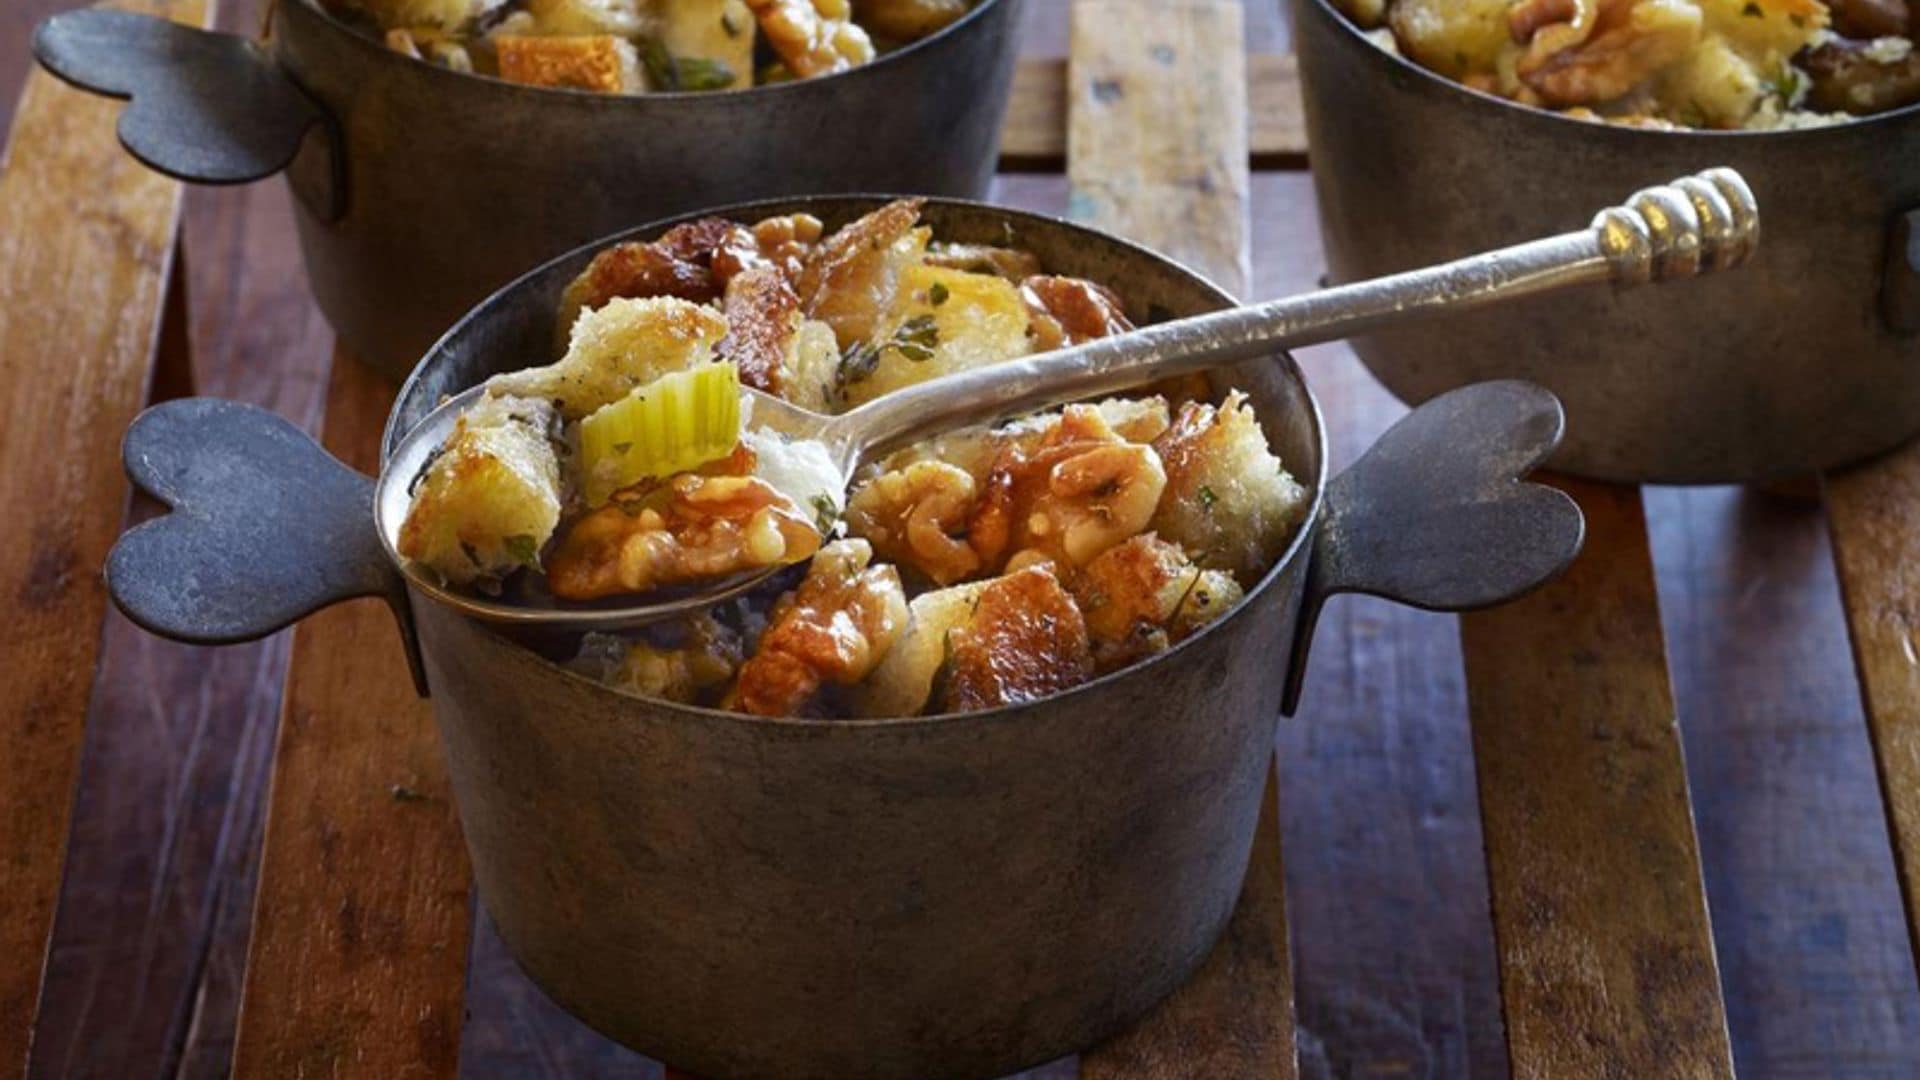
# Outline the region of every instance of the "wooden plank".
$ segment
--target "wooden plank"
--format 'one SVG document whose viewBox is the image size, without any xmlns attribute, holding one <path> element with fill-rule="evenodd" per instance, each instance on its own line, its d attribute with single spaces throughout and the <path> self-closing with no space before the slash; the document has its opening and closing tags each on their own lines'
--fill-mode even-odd
<svg viewBox="0 0 1920 1080">
<path fill-rule="evenodd" d="M 1920 949 L 1920 557 L 1920 441 L 1878 460 L 1826 477 L 1825 502 L 1838 574 L 1902 892 L 1911 944 Z"/>
<path fill-rule="evenodd" d="M 1251 276 L 1248 240 L 1247 104 L 1240 4 L 1223 0 L 1173 0 L 1156 4 L 1130 0 L 1078 0 L 1073 9 L 1071 67 L 1068 88 L 1070 216 L 1115 230 L 1201 270 L 1236 295 L 1244 292 Z"/>
<path fill-rule="evenodd" d="M 1001 143 L 1002 167 L 1027 171 L 1058 169 L 1066 157 L 1068 139 L 1067 60 L 1060 58 L 1024 58 L 1016 69 Z M 1255 168 L 1300 168 L 1306 163 L 1307 145 L 1296 60 L 1292 55 L 1260 54 L 1246 57 L 1247 95 L 1251 104 L 1247 114 L 1248 152 Z"/>
<path fill-rule="evenodd" d="M 1242 8 L 1229 0 L 1169 3 L 1152 0 L 1080 0 L 1073 6 L 1068 100 L 1070 213 L 1079 219 L 1121 232 L 1197 266 L 1237 294 L 1249 284 L 1248 173 Z M 1296 1072 L 1291 979 L 1275 783 L 1270 772 L 1256 843 L 1240 902 L 1227 933 L 1196 977 L 1131 1030 L 1082 1056 L 1081 1075 L 1089 1080 L 1228 1076 L 1292 1078 Z"/>
<path fill-rule="evenodd" d="M 235 1075 L 244 1078 L 326 1076 L 435 1078 L 456 1075 L 470 923 L 469 870 L 431 710 L 415 695 L 392 617 L 381 601 L 367 598 L 311 616 L 295 632 L 275 761 L 251 945 L 236 1040 Z M 337 350 L 328 395 L 324 443 L 336 456 L 362 470 L 373 472 L 392 387 L 341 350 Z"/>
<path fill-rule="evenodd" d="M 1588 549 L 1565 577 L 1515 604 L 1462 617 L 1461 628 L 1511 1064 L 1515 1077 L 1732 1077 L 1731 1057 L 1669 678 L 1641 496 L 1635 488 L 1562 480 L 1588 515 Z"/>
<path fill-rule="evenodd" d="M 179 218 L 179 186 L 147 171 L 122 153 L 113 134 L 118 105 L 71 90 L 35 71 L 23 91 L 0 176 L 0 417 L 0 497 L 9 510 L 0 526 L 0 594 L 12 600 L 0 637 L 0 671 L 6 672 L 7 692 L 0 707 L 0 897 L 0 1078 L 24 1075 L 60 878 L 87 703 L 98 654 L 105 595 L 97 572 L 123 520 L 127 488 L 119 465 L 118 438 L 144 400 Z M 210 6 L 202 0 L 146 0 L 127 6 L 203 26 Z"/>
</svg>

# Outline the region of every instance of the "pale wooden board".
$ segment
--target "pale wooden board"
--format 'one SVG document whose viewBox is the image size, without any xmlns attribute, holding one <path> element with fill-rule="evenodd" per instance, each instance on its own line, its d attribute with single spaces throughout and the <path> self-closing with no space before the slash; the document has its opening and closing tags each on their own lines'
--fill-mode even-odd
<svg viewBox="0 0 1920 1080">
<path fill-rule="evenodd" d="M 1911 940 L 1920 944 L 1920 445 L 1919 441 L 1881 459 L 1826 477 L 1825 498 L 1830 535 L 1895 854 Z"/>
<path fill-rule="evenodd" d="M 1026 169 L 1056 169 L 1066 157 L 1068 147 L 1067 60 L 1063 58 L 1030 58 L 1021 61 L 1016 70 L 1001 139 L 1003 167 Z M 1261 168 L 1298 167 L 1306 161 L 1307 143 L 1296 59 L 1292 55 L 1254 54 L 1246 57 L 1248 107 L 1248 148 L 1252 164 Z"/>
<path fill-rule="evenodd" d="M 72 90 L 36 70 L 22 94 L 0 178 L 0 462 L 0 591 L 11 602 L 0 630 L 0 665 L 7 691 L 0 699 L 0 947 L 0 1078 L 23 1076 L 62 867 L 89 692 L 95 670 L 106 597 L 97 572 L 124 518 L 127 488 L 117 454 L 120 436 L 144 400 L 180 215 L 179 186 L 146 170 L 120 150 L 113 132 L 119 105 Z M 123 6 L 205 26 L 211 4 L 204 0 L 135 0 Z"/>
<path fill-rule="evenodd" d="M 1069 216 L 1117 231 L 1203 272 L 1238 296 L 1249 284 L 1247 106 L 1241 4 L 1227 0 L 1078 0 L 1073 9 L 1068 87 Z"/>
<path fill-rule="evenodd" d="M 1072 11 L 1068 88 L 1070 215 L 1159 248 L 1211 275 L 1230 291 L 1243 294 L 1249 283 L 1248 170 L 1242 8 L 1229 0 L 1167 3 L 1162 0 L 1078 0 Z M 1291 978 L 1275 788 L 1270 774 L 1248 878 L 1228 933 L 1193 980 L 1130 1031 L 1083 1055 L 1080 1073 L 1089 1080 L 1197 1077 L 1293 1077 L 1296 1071 Z"/>
<path fill-rule="evenodd" d="M 1511 1065 L 1514 1077 L 1731 1077 L 1731 1056 L 1669 677 L 1641 497 L 1637 488 L 1561 480 L 1588 516 L 1588 547 L 1566 576 L 1517 603 L 1462 617 L 1461 629 Z"/>
<path fill-rule="evenodd" d="M 295 632 L 275 761 L 253 928 L 237 1033 L 234 1072 L 240 1078 L 323 1077 L 452 1077 L 456 1073 L 471 914 L 469 869 L 431 710 L 415 694 L 393 618 L 382 601 L 366 598 L 311 616 Z M 372 473 L 393 387 L 337 349 L 329 389 L 323 442 L 332 453 L 362 471 Z"/>
</svg>

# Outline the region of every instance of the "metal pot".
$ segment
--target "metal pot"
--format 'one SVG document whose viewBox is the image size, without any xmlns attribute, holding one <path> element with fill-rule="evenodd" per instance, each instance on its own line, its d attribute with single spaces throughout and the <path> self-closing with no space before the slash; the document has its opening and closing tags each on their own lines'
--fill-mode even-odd
<svg viewBox="0 0 1920 1080">
<path fill-rule="evenodd" d="M 214 183 L 252 181 L 286 169 L 309 276 L 320 307 L 345 343 L 397 381 L 453 321 L 496 288 L 560 252 L 636 223 L 728 202 L 853 190 L 982 197 L 993 174 L 1025 0 L 987 0 L 943 31 L 845 74 L 731 92 L 616 96 L 529 87 L 458 73 L 399 55 L 329 16 L 309 0 L 279 0 L 262 43 L 112 10 L 77 10 L 46 19 L 35 34 L 35 55 L 51 72 L 85 89 L 133 100 L 119 123 L 123 145 L 147 165 L 184 180 Z"/>
<path fill-rule="evenodd" d="M 968 715 L 859 721 L 765 719 L 625 697 L 404 586 L 373 527 L 370 480 L 337 464 L 299 430 L 259 409 L 200 398 L 166 403 L 141 416 L 125 442 L 129 474 L 173 509 L 121 538 L 106 571 L 114 599 L 136 622 L 169 636 L 208 643 L 254 638 L 346 596 L 384 594 L 393 605 L 435 708 L 480 892 L 519 963 L 557 1001 L 609 1036 L 708 1077 L 970 1077 L 998 1075 L 1090 1045 L 1136 1019 L 1195 971 L 1225 926 L 1246 868 L 1278 715 L 1293 706 L 1315 617 L 1329 594 L 1356 590 L 1450 611 L 1500 602 L 1556 574 L 1578 551 L 1584 522 L 1563 493 L 1517 480 L 1555 446 L 1563 421 L 1552 395 L 1517 381 L 1470 387 L 1416 410 L 1343 475 L 1328 481 L 1319 409 L 1291 358 L 1279 355 L 1220 372 L 1220 381 L 1249 391 L 1277 451 L 1313 493 L 1312 509 L 1286 554 L 1232 613 L 1158 658 L 1037 703 Z M 1066 222 L 974 204 L 932 200 L 923 217 L 944 238 L 1026 246 L 1055 271 L 1110 283 L 1137 317 L 1190 315 L 1232 303 L 1217 287 L 1147 250 Z M 387 427 L 385 454 L 444 397 L 548 352 L 560 291 L 592 255 L 586 248 L 539 269 L 481 305 L 438 344 L 403 387 Z M 880 203 L 845 197 L 718 210 L 740 221 L 804 209 L 837 226 Z"/>
<path fill-rule="evenodd" d="M 1335 282 L 1373 277 L 1531 236 L 1645 180 L 1725 164 L 1742 172 L 1769 213 L 1765 243 L 1739 277 L 1705 280 L 1692 289 L 1569 292 L 1462 319 L 1364 337 L 1353 343 L 1364 363 L 1396 394 L 1410 403 L 1476 380 L 1517 376 L 1550 388 L 1567 406 L 1571 432 L 1552 463 L 1568 471 L 1611 480 L 1692 483 L 1748 481 L 1817 471 L 1890 449 L 1920 429 L 1920 106 L 1830 128 L 1775 133 L 1659 132 L 1581 122 L 1470 90 L 1373 45 L 1323 0 L 1293 0 L 1294 30 L 1330 277 Z"/>
</svg>

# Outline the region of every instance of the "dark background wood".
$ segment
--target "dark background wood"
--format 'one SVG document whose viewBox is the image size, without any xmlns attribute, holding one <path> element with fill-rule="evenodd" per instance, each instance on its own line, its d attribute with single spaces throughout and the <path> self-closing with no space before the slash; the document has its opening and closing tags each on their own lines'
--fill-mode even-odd
<svg viewBox="0 0 1920 1080">
<path fill-rule="evenodd" d="M 1920 1076 L 1920 1001 L 1822 517 L 1816 502 L 1728 488 L 1648 490 L 1647 508 L 1736 1062 L 1744 1078 Z M 1283 820 L 1304 1076 L 1499 1076 L 1507 1071 L 1456 620 L 1351 598 L 1333 605 L 1316 648 L 1304 713 L 1280 733 Z M 215 651 L 166 644 L 109 620 L 31 1074 L 36 1077 L 223 1076 L 228 1068 L 259 846 L 261 815 L 286 658 L 285 639 Z M 283 189 L 270 185 L 189 192 L 185 225 L 192 334 L 201 391 L 260 403 L 318 430 L 331 337 L 307 296 Z M 469 1076 L 654 1077 L 658 1069 L 571 1021 L 519 975 L 482 918 L 475 932 L 461 1072 Z M 1312 287 L 1322 267 L 1307 175 L 1260 173 L 1254 178 L 1254 292 L 1261 297 Z M 1402 411 L 1342 346 L 1301 355 L 1329 417 L 1336 464 L 1349 460 Z M 4 125 L 26 71 L 30 27 L 64 0 L 0 2 L 0 125 Z M 1030 53 L 1065 55 L 1066 2 L 1031 0 Z M 1064 210 L 1064 178 L 1003 176 L 1000 199 L 1045 210 Z M 1275 1 L 1248 4 L 1249 47 L 1282 52 L 1289 39 Z M 223 0 L 223 27 L 255 28 L 265 0 Z"/>
</svg>

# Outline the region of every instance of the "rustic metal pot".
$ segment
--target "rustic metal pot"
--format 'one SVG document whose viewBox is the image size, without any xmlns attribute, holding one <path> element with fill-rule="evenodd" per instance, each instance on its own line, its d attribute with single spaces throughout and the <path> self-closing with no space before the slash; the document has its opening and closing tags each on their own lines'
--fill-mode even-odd
<svg viewBox="0 0 1920 1080">
<path fill-rule="evenodd" d="M 1362 360 L 1396 394 L 1410 403 L 1479 379 L 1520 377 L 1550 388 L 1567 406 L 1570 435 L 1552 462 L 1558 469 L 1613 480 L 1695 483 L 1757 480 L 1820 470 L 1890 449 L 1920 429 L 1920 106 L 1836 127 L 1780 133 L 1660 132 L 1581 122 L 1471 90 L 1375 47 L 1323 0 L 1293 0 L 1294 30 L 1330 277 L 1334 283 L 1373 277 L 1535 235 L 1651 178 L 1729 164 L 1746 178 L 1769 216 L 1758 256 L 1740 273 L 1681 290 L 1572 291 L 1461 319 L 1372 335 L 1353 342 Z"/>
<path fill-rule="evenodd" d="M 86 89 L 132 100 L 119 125 L 122 142 L 142 162 L 180 179 L 213 183 L 250 181 L 287 170 L 308 272 L 319 305 L 346 345 L 398 381 L 452 322 L 495 289 L 552 256 L 633 223 L 748 199 L 850 191 L 890 191 L 980 197 L 991 183 L 1025 0 L 988 0 L 940 32 L 846 74 L 730 92 L 614 96 L 529 87 L 453 72 L 399 55 L 327 15 L 310 0 L 278 0 L 262 43 L 137 15 L 91 8 L 53 16 L 35 34 L 35 56 L 55 74 Z"/>
<path fill-rule="evenodd" d="M 588 680 L 401 584 L 372 523 L 372 481 L 337 464 L 296 428 L 258 409 L 200 398 L 167 403 L 145 413 L 126 438 L 128 472 L 173 509 L 121 538 L 106 571 L 114 600 L 141 625 L 176 638 L 213 643 L 257 637 L 349 595 L 385 595 L 396 611 L 434 705 L 481 894 L 519 963 L 559 1003 L 613 1038 L 709 1077 L 974 1077 L 998 1075 L 1084 1047 L 1130 1023 L 1194 972 L 1226 925 L 1247 864 L 1277 718 L 1292 703 L 1320 602 L 1337 591 L 1365 591 L 1436 609 L 1497 603 L 1555 574 L 1578 550 L 1583 520 L 1563 493 L 1518 481 L 1558 440 L 1561 412 L 1549 393 L 1514 381 L 1468 388 L 1418 409 L 1347 472 L 1329 482 L 1319 411 L 1296 366 L 1282 355 L 1229 369 L 1220 381 L 1249 391 L 1277 451 L 1313 492 L 1312 510 L 1284 557 L 1230 614 L 1159 658 L 1034 704 L 966 715 L 857 722 L 765 719 L 637 699 Z M 1065 222 L 968 203 L 931 201 L 924 217 L 945 238 L 1027 246 L 1054 271 L 1110 282 L 1135 314 L 1186 315 L 1228 306 L 1231 298 L 1199 277 L 1139 247 Z M 386 454 L 444 397 L 548 352 L 561 289 L 593 254 L 585 248 L 536 271 L 481 305 L 434 348 L 403 388 L 386 430 Z M 805 208 L 835 226 L 880 203 L 836 198 L 718 210 L 740 221 Z"/>
</svg>

